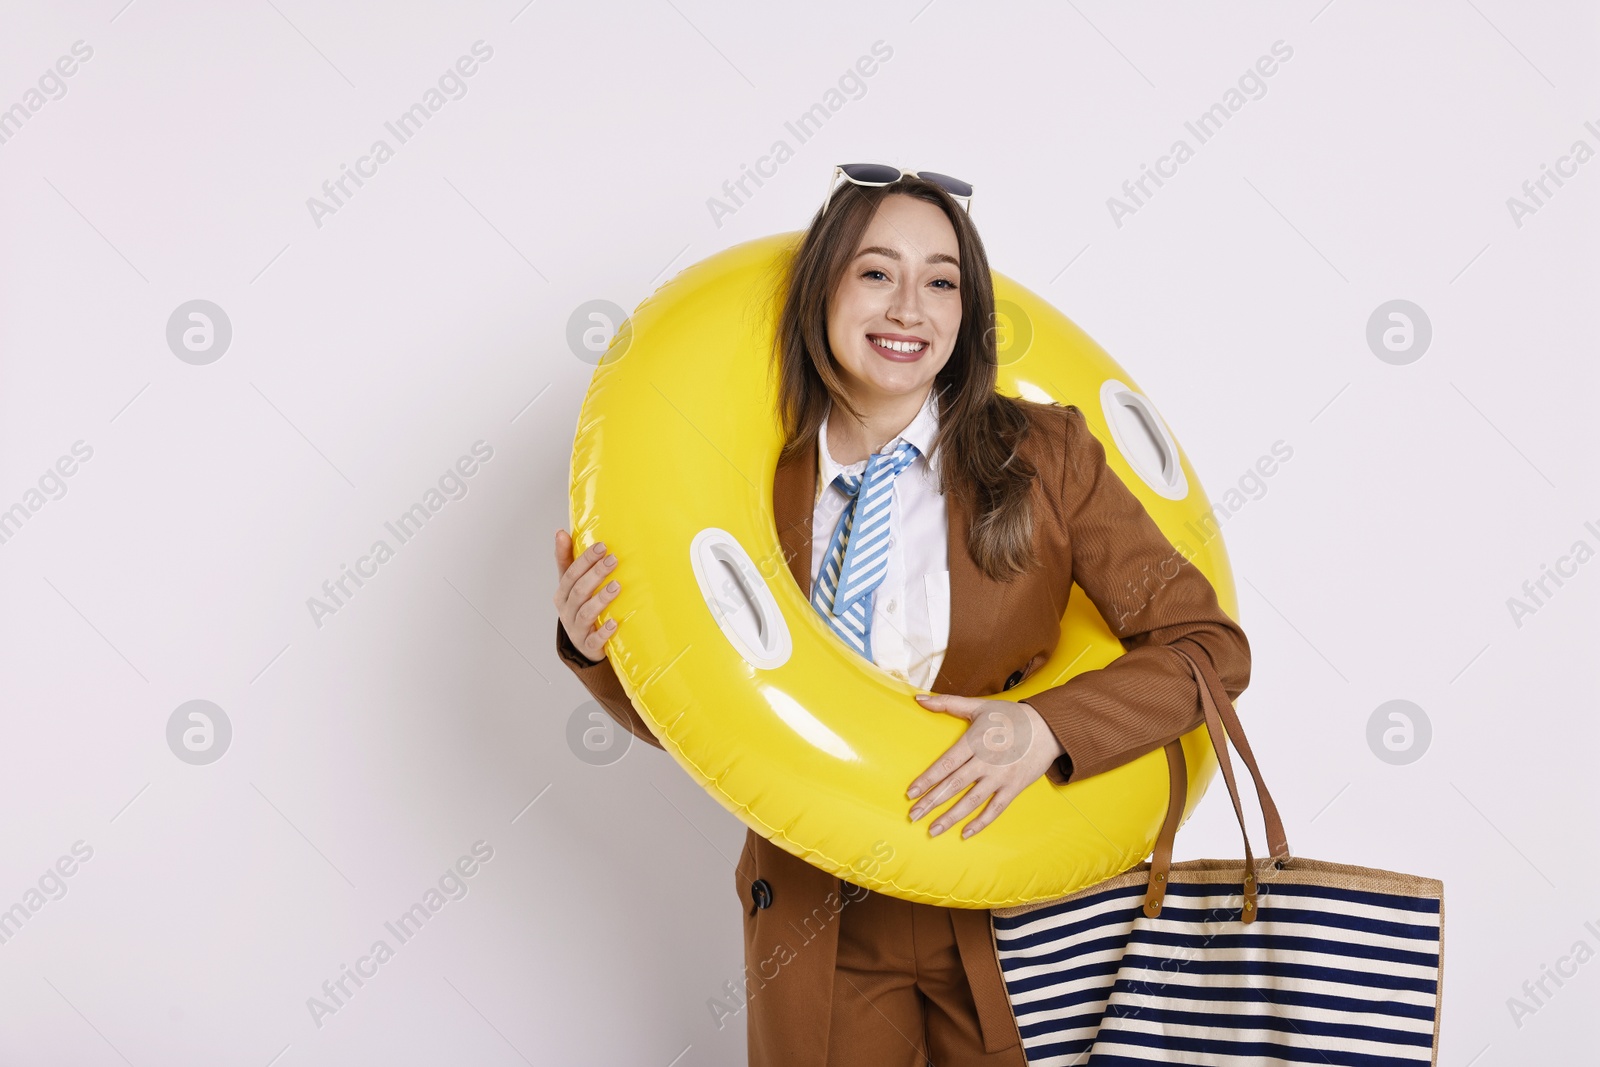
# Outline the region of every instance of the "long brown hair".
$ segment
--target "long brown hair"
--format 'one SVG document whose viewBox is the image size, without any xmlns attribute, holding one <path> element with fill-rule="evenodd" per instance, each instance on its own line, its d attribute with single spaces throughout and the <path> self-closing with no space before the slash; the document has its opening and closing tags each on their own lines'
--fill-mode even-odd
<svg viewBox="0 0 1600 1067">
<path fill-rule="evenodd" d="M 933 450 L 940 450 L 941 493 L 960 493 L 973 517 L 967 549 L 979 568 L 993 581 L 1009 581 L 1033 564 L 1032 483 L 1038 471 L 1019 451 L 1031 428 L 1023 401 L 996 393 L 997 369 L 992 278 L 984 246 L 967 213 L 943 189 L 911 174 L 886 187 L 865 187 L 845 182 L 812 220 L 781 284 L 783 298 L 774 345 L 774 369 L 779 376 L 778 401 L 786 439 L 779 463 L 812 451 L 830 400 L 856 416 L 828 342 L 826 307 L 876 210 L 887 195 L 905 195 L 934 204 L 946 214 L 956 234 L 961 273 L 961 322 L 950 357 L 933 382 L 939 416 Z"/>
</svg>

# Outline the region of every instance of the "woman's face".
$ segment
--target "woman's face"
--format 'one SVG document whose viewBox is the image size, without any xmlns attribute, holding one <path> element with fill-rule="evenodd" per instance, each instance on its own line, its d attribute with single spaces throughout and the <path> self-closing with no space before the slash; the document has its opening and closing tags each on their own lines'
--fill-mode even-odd
<svg viewBox="0 0 1600 1067">
<path fill-rule="evenodd" d="M 853 403 L 869 406 L 902 397 L 922 397 L 951 355 L 961 320 L 961 275 L 956 234 L 947 216 L 935 205 L 906 195 L 889 195 L 880 204 L 828 303 L 828 340 Z"/>
</svg>

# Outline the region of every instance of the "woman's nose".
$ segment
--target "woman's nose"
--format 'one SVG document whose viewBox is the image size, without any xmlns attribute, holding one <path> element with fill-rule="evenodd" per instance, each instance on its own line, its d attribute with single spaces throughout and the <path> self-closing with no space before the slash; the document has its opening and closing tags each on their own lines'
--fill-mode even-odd
<svg viewBox="0 0 1600 1067">
<path fill-rule="evenodd" d="M 891 301 L 887 316 L 900 324 L 907 325 L 921 320 L 919 297 L 915 290 L 903 290 L 897 290 Z"/>
</svg>

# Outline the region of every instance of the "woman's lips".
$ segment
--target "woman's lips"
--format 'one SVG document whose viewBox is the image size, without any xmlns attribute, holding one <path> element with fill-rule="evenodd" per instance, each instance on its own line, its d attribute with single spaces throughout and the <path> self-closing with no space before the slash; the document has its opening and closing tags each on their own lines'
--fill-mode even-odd
<svg viewBox="0 0 1600 1067">
<path fill-rule="evenodd" d="M 920 359 L 928 350 L 928 346 L 925 342 L 920 349 L 914 352 L 901 352 L 885 346 L 869 335 L 867 340 L 878 354 L 887 359 L 898 362 L 914 362 Z"/>
</svg>

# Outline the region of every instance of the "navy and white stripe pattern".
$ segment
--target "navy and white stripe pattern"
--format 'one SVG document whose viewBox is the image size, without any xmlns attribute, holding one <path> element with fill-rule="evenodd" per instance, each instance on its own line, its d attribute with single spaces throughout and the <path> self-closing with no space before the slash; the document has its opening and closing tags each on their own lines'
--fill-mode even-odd
<svg viewBox="0 0 1600 1067">
<path fill-rule="evenodd" d="M 1260 878 L 1257 921 L 1240 923 L 1241 883 L 1182 881 L 1181 864 L 1174 864 L 1161 913 L 1153 920 L 1144 915 L 1145 877 L 1113 879 L 1114 888 L 1082 891 L 1071 898 L 1010 916 L 994 912 L 993 927 L 1004 980 L 1030 1065 L 1109 1067 L 1139 1064 L 1309 1064 L 1363 1067 L 1433 1064 L 1443 928 L 1441 898 Z M 1315 868 L 1320 861 L 1294 861 Z"/>
<path fill-rule="evenodd" d="M 915 445 L 903 440 L 893 451 L 871 454 L 861 475 L 840 474 L 832 481 L 851 498 L 840 516 L 812 591 L 811 602 L 837 635 L 864 657 L 871 659 L 871 627 L 873 596 L 887 572 L 893 482 L 920 454 Z"/>
</svg>

